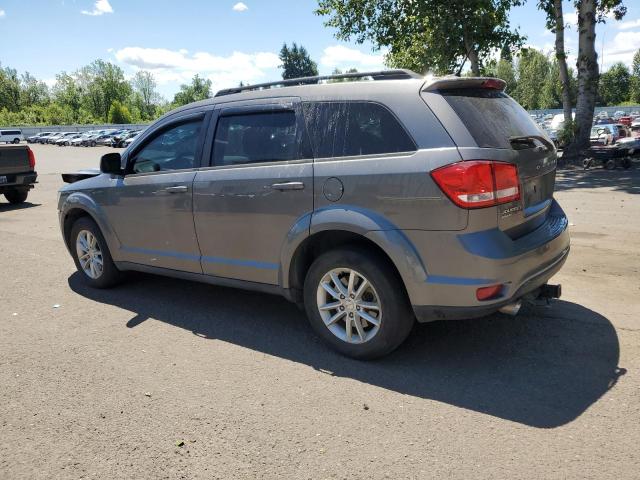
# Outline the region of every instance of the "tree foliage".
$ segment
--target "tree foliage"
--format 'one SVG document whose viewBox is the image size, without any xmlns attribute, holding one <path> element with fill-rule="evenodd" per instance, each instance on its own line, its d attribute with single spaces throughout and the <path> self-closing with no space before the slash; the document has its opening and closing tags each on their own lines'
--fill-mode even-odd
<svg viewBox="0 0 640 480">
<path fill-rule="evenodd" d="M 108 118 L 108 122 L 114 124 L 127 124 L 132 122 L 132 117 L 130 112 L 128 108 L 119 101 L 113 101 L 109 110 Z"/>
<path fill-rule="evenodd" d="M 640 48 L 635 54 L 633 58 L 630 83 L 630 90 L 629 101 L 636 104 L 640 104 Z"/>
<path fill-rule="evenodd" d="M 477 76 L 493 49 L 501 49 L 510 52 L 522 45 L 524 38 L 510 26 L 508 13 L 512 7 L 522 4 L 522 0 L 320 0 L 316 14 L 328 17 L 326 25 L 337 29 L 336 37 L 343 40 L 354 38 L 358 42 L 371 41 L 379 48 L 384 47 L 389 49 L 387 63 L 391 66 L 412 69 L 419 72 L 432 71 L 439 74 L 460 73 L 468 58 L 473 73 Z"/>
<path fill-rule="evenodd" d="M 618 105 L 630 99 L 630 91 L 631 75 L 627 66 L 622 63 L 616 63 L 606 72 L 600 76 L 599 89 L 600 104 L 604 105 Z"/>
<path fill-rule="evenodd" d="M 279 68 L 283 68 L 282 79 L 288 79 L 312 76 L 318 76 L 318 71 L 317 64 L 310 57 L 305 47 L 299 46 L 294 42 L 291 47 L 288 47 L 286 43 L 283 46 L 280 51 L 279 57 L 282 62 Z"/>
<path fill-rule="evenodd" d="M 211 88 L 212 84 L 211 80 L 201 78 L 197 73 L 193 78 L 190 84 L 184 84 L 180 86 L 180 91 L 175 94 L 173 104 L 177 106 L 185 105 L 197 101 L 203 100 L 211 97 Z"/>
<path fill-rule="evenodd" d="M 546 55 L 535 49 L 525 49 L 520 54 L 518 61 L 518 81 L 515 95 L 521 105 L 527 109 L 537 109 L 541 108 L 542 92 L 542 88 L 550 72 L 550 62 Z"/>
</svg>

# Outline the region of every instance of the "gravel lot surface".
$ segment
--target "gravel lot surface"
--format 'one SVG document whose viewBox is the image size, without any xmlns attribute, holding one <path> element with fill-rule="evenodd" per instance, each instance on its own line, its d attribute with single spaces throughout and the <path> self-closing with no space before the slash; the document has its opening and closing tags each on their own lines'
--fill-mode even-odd
<svg viewBox="0 0 640 480">
<path fill-rule="evenodd" d="M 566 266 L 552 281 L 563 284 L 563 298 L 548 307 L 527 308 L 517 319 L 499 315 L 479 320 L 427 324 L 416 328 L 405 345 L 384 360 L 366 363 L 349 360 L 332 353 L 314 337 L 300 310 L 278 297 L 139 274 L 115 290 L 95 291 L 83 286 L 61 239 L 57 222 L 56 191 L 62 184 L 59 172 L 97 166 L 100 155 L 113 149 L 34 146 L 40 182 L 21 208 L 0 201 L 0 479 L 39 478 L 351 478 L 355 479 L 402 478 L 547 478 L 640 479 L 640 164 L 631 171 L 569 171 L 559 176 L 557 197 L 571 219 L 572 251 Z"/>
</svg>

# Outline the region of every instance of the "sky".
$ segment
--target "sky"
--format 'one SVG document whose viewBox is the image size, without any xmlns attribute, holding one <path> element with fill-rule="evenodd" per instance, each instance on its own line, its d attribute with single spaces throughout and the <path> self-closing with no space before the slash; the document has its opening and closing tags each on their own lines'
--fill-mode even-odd
<svg viewBox="0 0 640 480">
<path fill-rule="evenodd" d="M 313 13 L 318 3 L 314 0 L 184 0 L 178 1 L 129 0 L 0 0 L 0 62 L 21 72 L 27 71 L 51 85 L 60 71 L 72 72 L 98 58 L 110 61 L 122 67 L 128 78 L 141 69 L 152 71 L 160 92 L 167 100 L 196 74 L 213 80 L 213 90 L 235 86 L 240 82 L 255 83 L 280 79 L 278 52 L 284 42 L 303 44 L 317 63 L 321 74 L 330 74 L 335 68 L 346 69 L 354 67 L 361 71 L 382 69 L 384 51 L 376 50 L 372 44 L 337 41 L 334 30 L 323 25 L 323 19 Z M 629 12 L 622 21 L 609 20 L 596 28 L 598 53 L 603 52 L 604 70 L 619 60 L 630 66 L 634 52 L 640 47 L 640 0 L 624 0 Z M 552 53 L 555 36 L 545 29 L 544 15 L 536 9 L 537 0 L 528 0 L 524 6 L 514 8 L 510 15 L 512 26 L 527 36 L 527 45 Z M 569 63 L 575 65 L 578 44 L 572 2 L 565 2 Z"/>
</svg>

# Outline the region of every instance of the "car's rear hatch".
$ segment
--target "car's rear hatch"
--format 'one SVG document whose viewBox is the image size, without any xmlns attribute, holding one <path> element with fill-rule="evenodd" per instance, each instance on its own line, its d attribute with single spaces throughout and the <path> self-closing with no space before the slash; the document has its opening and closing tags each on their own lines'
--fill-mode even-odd
<svg viewBox="0 0 640 480">
<path fill-rule="evenodd" d="M 29 172 L 32 170 L 29 159 L 29 148 L 24 145 L 13 145 L 9 146 L 4 146 L 0 147 L 0 175 L 12 174 Z"/>
<path fill-rule="evenodd" d="M 422 93 L 423 99 L 434 111 L 454 140 L 464 160 L 491 160 L 516 164 L 520 181 L 520 200 L 498 205 L 498 227 L 514 238 L 532 231 L 543 223 L 551 204 L 555 183 L 555 173 L 557 161 L 557 153 L 552 141 L 532 120 L 528 113 L 516 102 L 503 91 L 505 84 L 502 80 L 479 78 L 455 78 L 441 80 L 427 86 Z"/>
</svg>

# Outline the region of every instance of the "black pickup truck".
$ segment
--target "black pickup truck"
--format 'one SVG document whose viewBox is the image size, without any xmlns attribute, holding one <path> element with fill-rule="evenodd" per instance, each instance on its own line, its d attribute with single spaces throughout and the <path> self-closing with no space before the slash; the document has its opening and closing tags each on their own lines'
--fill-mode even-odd
<svg viewBox="0 0 640 480">
<path fill-rule="evenodd" d="M 8 202 L 12 204 L 16 204 L 24 202 L 27 198 L 29 190 L 33 187 L 36 182 L 37 174 L 35 171 L 35 157 L 33 151 L 25 145 L 0 146 L 0 194 L 4 194 Z"/>
</svg>

